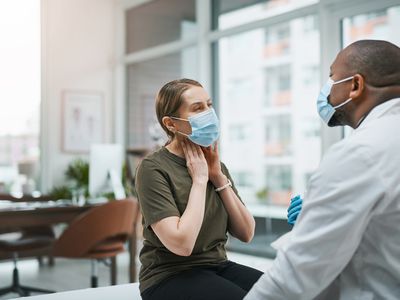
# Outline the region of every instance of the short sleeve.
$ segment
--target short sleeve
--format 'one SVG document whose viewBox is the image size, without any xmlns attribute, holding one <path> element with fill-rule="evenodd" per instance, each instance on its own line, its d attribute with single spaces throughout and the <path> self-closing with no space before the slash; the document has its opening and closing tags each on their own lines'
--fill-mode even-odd
<svg viewBox="0 0 400 300">
<path fill-rule="evenodd" d="M 137 170 L 135 186 L 144 222 L 144 226 L 147 227 L 167 217 L 176 216 L 180 217 L 180 213 L 177 207 L 168 182 L 167 177 L 158 164 L 150 159 L 144 159 L 139 166 Z"/>
<path fill-rule="evenodd" d="M 235 193 L 241 202 L 244 204 L 241 198 L 235 185 L 234 181 L 231 176 L 228 169 L 227 168 L 225 164 L 221 162 L 221 169 L 224 175 L 228 177 L 232 184 L 232 188 Z"/>
</svg>

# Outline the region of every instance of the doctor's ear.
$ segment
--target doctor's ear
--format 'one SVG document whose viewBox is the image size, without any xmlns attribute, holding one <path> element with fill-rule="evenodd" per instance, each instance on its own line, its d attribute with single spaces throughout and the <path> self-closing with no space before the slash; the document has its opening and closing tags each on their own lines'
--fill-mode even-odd
<svg viewBox="0 0 400 300">
<path fill-rule="evenodd" d="M 349 96 L 349 98 L 355 99 L 359 98 L 362 94 L 365 88 L 365 81 L 363 76 L 359 74 L 355 74 L 353 79 L 352 82 L 351 90 Z"/>
</svg>

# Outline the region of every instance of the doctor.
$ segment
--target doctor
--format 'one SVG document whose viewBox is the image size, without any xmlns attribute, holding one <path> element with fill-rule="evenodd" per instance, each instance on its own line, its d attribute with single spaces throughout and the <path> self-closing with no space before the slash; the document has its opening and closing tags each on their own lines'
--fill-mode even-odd
<svg viewBox="0 0 400 300">
<path fill-rule="evenodd" d="M 272 266 L 255 284 L 244 299 L 248 300 L 257 299 L 275 300 L 282 299 L 326 299 L 330 300 L 377 299 L 400 299 L 400 48 L 388 42 L 375 40 L 363 40 L 352 44 L 340 52 L 331 66 L 330 78 L 321 91 L 317 104 L 319 113 L 324 122 L 331 126 L 339 126 L 348 125 L 355 129 L 352 135 L 336 144 L 327 152 L 318 169 L 310 179 L 301 212 L 287 242 L 282 245 Z"/>
</svg>

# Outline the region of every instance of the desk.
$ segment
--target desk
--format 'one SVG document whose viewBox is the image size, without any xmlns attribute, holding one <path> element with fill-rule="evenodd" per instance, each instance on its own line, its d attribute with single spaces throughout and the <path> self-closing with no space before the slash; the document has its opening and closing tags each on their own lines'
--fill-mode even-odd
<svg viewBox="0 0 400 300">
<path fill-rule="evenodd" d="M 42 206 L 34 207 L 28 206 L 24 208 L 21 206 L 16 209 L 11 208 L 0 208 L 0 232 L 11 231 L 23 227 L 49 225 L 53 225 L 61 223 L 69 223 L 79 215 L 87 211 L 97 205 L 87 205 L 83 206 Z M 129 242 L 130 264 L 129 272 L 130 274 L 130 282 L 136 282 L 136 264 L 135 260 L 136 256 L 136 220 L 133 225 L 133 230 Z"/>
<path fill-rule="evenodd" d="M 92 205 L 80 206 L 64 206 L 60 207 L 56 206 L 50 207 L 34 207 L 23 209 L 20 208 L 16 209 L 11 208 L 7 209 L 0 209 L 0 230 L 13 230 L 17 228 L 35 226 L 52 225 L 60 223 L 68 223 L 81 214 L 94 206 Z"/>
<path fill-rule="evenodd" d="M 30 195 L 23 195 L 22 197 L 18 198 L 15 197 L 10 194 L 0 193 L 0 200 L 8 200 L 14 202 L 22 202 L 41 201 L 48 201 L 53 200 L 51 196 L 45 195 L 41 195 L 37 197 L 34 197 Z"/>
</svg>

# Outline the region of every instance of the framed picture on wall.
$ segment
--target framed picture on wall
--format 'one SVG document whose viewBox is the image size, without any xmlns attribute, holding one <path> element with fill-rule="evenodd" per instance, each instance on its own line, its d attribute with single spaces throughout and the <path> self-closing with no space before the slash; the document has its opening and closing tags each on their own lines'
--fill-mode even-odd
<svg viewBox="0 0 400 300">
<path fill-rule="evenodd" d="M 62 131 L 62 151 L 69 153 L 75 153 L 80 154 L 89 153 L 91 144 L 100 143 L 104 143 L 104 98 L 101 92 L 64 91 L 62 95 L 62 102 L 63 100 L 62 111 L 63 122 Z"/>
</svg>

